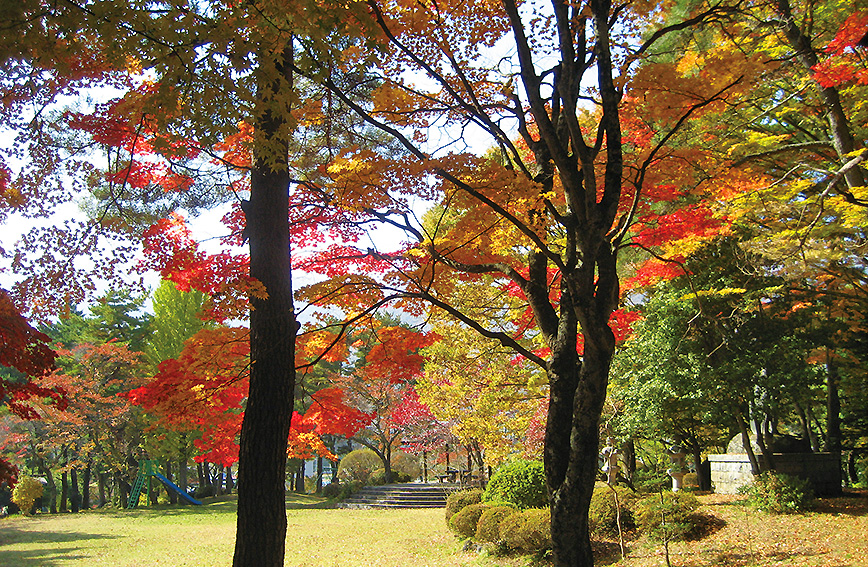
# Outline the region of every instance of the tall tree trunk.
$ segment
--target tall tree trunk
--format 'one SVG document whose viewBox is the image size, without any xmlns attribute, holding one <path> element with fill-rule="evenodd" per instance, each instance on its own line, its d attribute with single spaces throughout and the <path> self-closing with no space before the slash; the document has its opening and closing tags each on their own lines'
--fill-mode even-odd
<svg viewBox="0 0 868 567">
<path fill-rule="evenodd" d="M 178 459 L 178 485 L 185 494 L 188 490 L 188 462 L 185 454 Z M 179 499 L 179 504 L 185 505 L 187 500 Z"/>
<path fill-rule="evenodd" d="M 59 510 L 62 513 L 68 511 L 68 492 L 69 488 L 68 477 L 68 473 L 65 471 L 61 473 L 61 488 Z"/>
<path fill-rule="evenodd" d="M 103 508 L 107 503 L 106 487 L 107 481 L 107 473 L 99 472 L 97 473 L 98 485 L 98 507 Z"/>
<path fill-rule="evenodd" d="M 226 493 L 231 493 L 234 488 L 234 482 L 232 474 L 232 470 L 231 466 L 225 467 L 226 489 Z"/>
<path fill-rule="evenodd" d="M 766 442 L 766 435 L 763 429 L 762 424 L 758 417 L 754 417 L 753 421 L 756 432 L 757 445 L 759 446 L 764 463 L 764 467 L 760 467 L 765 471 L 772 471 L 776 468 L 771 448 L 770 448 Z"/>
<path fill-rule="evenodd" d="M 85 510 L 89 510 L 91 506 L 90 491 L 90 486 L 92 471 L 92 461 L 88 461 L 83 473 L 82 484 L 82 494 L 81 507 Z"/>
<path fill-rule="evenodd" d="M 164 463 L 165 476 L 170 481 L 174 482 L 172 466 L 172 462 L 171 459 L 167 459 Z M 179 499 L 177 493 L 173 490 L 167 490 L 168 497 L 169 503 L 173 505 L 177 504 Z M 183 487 L 182 490 L 186 490 Z"/>
<path fill-rule="evenodd" d="M 296 468 L 294 475 L 294 492 L 301 494 L 305 493 L 304 479 L 305 461 L 302 459 L 299 464 Z"/>
<path fill-rule="evenodd" d="M 604 401 L 608 371 L 608 359 L 586 353 L 581 364 L 577 359 L 574 341 L 553 355 L 548 372 L 550 386 L 550 401 L 546 432 L 544 457 L 551 512 L 551 530 L 553 541 L 553 565 L 560 567 L 593 567 L 593 557 L 590 540 L 588 513 L 596 475 L 599 449 L 599 419 Z"/>
<path fill-rule="evenodd" d="M 842 439 L 840 413 L 841 408 L 838 387 L 839 379 L 837 369 L 832 359 L 830 350 L 827 348 L 826 355 L 827 385 L 826 410 L 826 427 L 825 450 L 828 452 L 840 452 L 842 447 Z"/>
<path fill-rule="evenodd" d="M 736 419 L 742 438 L 742 445 L 748 457 L 751 467 L 751 471 L 754 476 L 758 476 L 761 472 L 761 468 L 752 446 L 750 435 L 744 415 L 741 409 L 736 410 Z"/>
<path fill-rule="evenodd" d="M 159 492 L 161 484 L 155 477 L 149 475 L 148 480 L 148 497 L 150 505 L 155 506 L 158 504 Z"/>
<path fill-rule="evenodd" d="M 77 514 L 81 508 L 81 494 L 79 490 L 78 477 L 77 469 L 73 468 L 70 472 L 70 493 L 69 497 L 70 501 L 70 511 Z"/>
<path fill-rule="evenodd" d="M 240 436 L 237 527 L 233 567 L 283 567 L 286 535 L 285 484 L 286 451 L 295 387 L 295 341 L 297 329 L 292 295 L 288 214 L 289 176 L 286 163 L 288 145 L 280 131 L 287 129 L 288 104 L 280 108 L 275 94 L 292 89 L 292 78 L 289 70 L 292 59 L 292 45 L 289 41 L 282 53 L 262 53 L 263 57 L 282 60 L 276 64 L 277 76 L 271 84 L 260 78 L 258 97 L 262 101 L 261 114 L 256 123 L 250 199 L 244 207 L 250 251 L 250 275 L 264 285 L 266 297 L 251 296 L 250 332 L 251 362 L 248 399 Z"/>
<path fill-rule="evenodd" d="M 802 438 L 810 442 L 812 452 L 819 452 L 819 444 L 817 438 L 812 429 L 809 422 L 808 417 L 802 405 L 798 402 L 794 400 L 794 406 L 799 423 Z"/>
<path fill-rule="evenodd" d="M 45 465 L 44 461 L 40 459 L 39 469 L 41 474 L 45 477 L 47 485 L 43 495 L 43 506 L 47 505 L 51 514 L 55 514 L 58 513 L 57 504 L 57 490 L 54 477 L 50 469 Z"/>
<path fill-rule="evenodd" d="M 323 476 L 324 466 L 323 468 L 324 461 L 322 456 L 318 456 L 316 462 L 316 478 L 315 493 L 320 494 L 322 490 L 323 482 Z"/>
<path fill-rule="evenodd" d="M 119 507 L 123 509 L 127 508 L 129 494 L 131 488 L 130 484 L 123 479 L 120 473 L 114 473 L 114 480 L 115 488 L 113 497 L 117 502 Z"/>
<path fill-rule="evenodd" d="M 635 445 L 635 440 L 631 437 L 621 445 L 621 458 L 624 465 L 624 469 L 625 475 L 631 485 L 632 485 L 637 465 Z"/>
<path fill-rule="evenodd" d="M 694 467 L 697 477 L 697 482 L 699 489 L 704 491 L 711 489 L 711 481 L 708 477 L 707 472 L 703 466 L 702 461 L 702 447 L 697 437 L 693 431 L 686 437 L 693 459 Z"/>
</svg>

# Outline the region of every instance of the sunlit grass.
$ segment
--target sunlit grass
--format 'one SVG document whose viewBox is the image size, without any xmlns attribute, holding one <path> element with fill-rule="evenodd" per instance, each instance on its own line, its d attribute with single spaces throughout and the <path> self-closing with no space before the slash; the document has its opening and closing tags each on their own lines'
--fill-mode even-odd
<svg viewBox="0 0 868 567">
<path fill-rule="evenodd" d="M 110 565 L 114 567 L 183 566 L 204 567 L 230 565 L 234 543 L 235 521 L 235 499 L 211 500 L 201 507 L 170 507 L 142 508 L 130 511 L 106 510 L 78 514 L 40 515 L 28 518 L 18 515 L 0 521 L 0 565 L 20 567 L 83 565 Z M 445 567 L 471 565 L 482 567 L 519 564 L 515 560 L 495 559 L 461 551 L 459 542 L 446 530 L 442 509 L 382 510 L 327 509 L 316 497 L 292 495 L 287 500 L 288 529 L 286 565 L 294 567 L 370 566 L 375 567 Z"/>
</svg>

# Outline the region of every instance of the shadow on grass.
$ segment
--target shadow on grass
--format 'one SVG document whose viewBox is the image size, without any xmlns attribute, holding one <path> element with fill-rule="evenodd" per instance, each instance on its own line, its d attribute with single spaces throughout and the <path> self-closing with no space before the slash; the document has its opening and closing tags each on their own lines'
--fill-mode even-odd
<svg viewBox="0 0 868 567">
<path fill-rule="evenodd" d="M 868 515 L 868 492 L 862 490 L 858 490 L 847 489 L 841 497 L 827 498 L 819 498 L 814 501 L 812 511 L 816 513 L 856 516 L 863 516 Z"/>
<path fill-rule="evenodd" d="M 67 564 L 72 560 L 78 560 L 85 561 L 91 558 L 86 555 L 77 554 L 79 548 L 52 548 L 43 550 L 11 551 L 3 551 L 3 560 L 9 562 L 3 564 L 18 567 L 49 567 L 54 565 Z"/>
<path fill-rule="evenodd" d="M 17 567 L 38 567 L 55 565 L 62 562 L 67 563 L 71 560 L 87 560 L 89 555 L 82 553 L 81 546 L 59 547 L 55 544 L 79 544 L 84 541 L 97 540 L 118 539 L 117 536 L 79 532 L 44 532 L 25 530 L 7 524 L 3 526 L 0 535 L 0 550 L 2 550 L 2 564 Z M 19 550 L 11 550 L 6 547 L 13 544 L 32 546 L 47 546 L 42 548 Z"/>
<path fill-rule="evenodd" d="M 158 515 L 165 516 L 188 515 L 235 515 L 237 510 L 237 495 L 227 495 L 216 497 L 204 498 L 201 505 L 169 505 L 141 506 L 132 510 L 112 508 L 106 508 L 95 512 L 116 517 L 131 516 L 135 515 L 142 516 Z M 286 497 L 286 509 L 328 509 L 337 507 L 334 501 L 327 500 L 317 496 L 289 493 Z"/>
</svg>

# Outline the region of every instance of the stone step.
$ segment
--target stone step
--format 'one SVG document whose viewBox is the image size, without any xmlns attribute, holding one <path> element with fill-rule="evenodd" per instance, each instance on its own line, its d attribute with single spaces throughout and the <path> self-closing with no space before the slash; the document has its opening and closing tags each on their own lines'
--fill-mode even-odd
<svg viewBox="0 0 868 567">
<path fill-rule="evenodd" d="M 369 486 L 363 488 L 339 504 L 343 508 L 441 508 L 445 506 L 448 494 L 462 488 L 460 485 L 443 483 L 434 484 L 402 483 L 398 484 L 379 486 Z"/>
</svg>

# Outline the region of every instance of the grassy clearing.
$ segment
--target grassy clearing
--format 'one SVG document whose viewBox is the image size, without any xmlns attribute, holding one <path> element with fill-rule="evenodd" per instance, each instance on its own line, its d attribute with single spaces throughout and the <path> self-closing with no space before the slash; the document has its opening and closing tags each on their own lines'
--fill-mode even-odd
<svg viewBox="0 0 868 567">
<path fill-rule="evenodd" d="M 186 566 L 205 567 L 230 565 L 235 533 L 235 503 L 233 499 L 215 499 L 200 507 L 144 508 L 131 511 L 105 510 L 78 514 L 40 515 L 28 518 L 17 515 L 0 521 L 0 564 L 18 567 L 47 567 L 77 565 L 102 565 L 116 567 Z M 321 500 L 314 497 L 292 495 L 287 502 L 288 529 L 286 565 L 294 567 L 419 567 L 462 566 L 495 567 L 521 565 L 521 560 L 495 559 L 462 552 L 459 543 L 446 529 L 442 509 L 414 510 L 349 510 L 324 508 Z"/>
<path fill-rule="evenodd" d="M 103 510 L 79 514 L 41 515 L 30 518 L 15 516 L 0 521 L 0 566 L 39 567 L 98 565 L 117 567 L 186 566 L 205 567 L 231 565 L 235 525 L 235 501 L 230 499 L 213 499 L 203 507 L 141 509 L 132 511 Z M 721 529 L 698 541 L 671 544 L 670 550 L 673 567 L 755 566 L 868 567 L 868 492 L 846 498 L 822 499 L 814 510 L 804 514 L 776 516 L 750 510 L 736 497 L 709 495 L 700 497 L 706 511 L 723 521 Z M 298 567 L 518 567 L 530 564 L 527 558 L 494 558 L 460 551 L 460 543 L 446 530 L 442 510 L 346 510 L 325 508 L 319 498 L 292 495 L 287 502 L 289 531 L 286 566 Z M 614 542 L 600 543 L 597 565 L 616 567 L 657 567 L 665 564 L 661 545 L 641 539 L 630 542 L 628 559 L 620 562 Z"/>
</svg>

